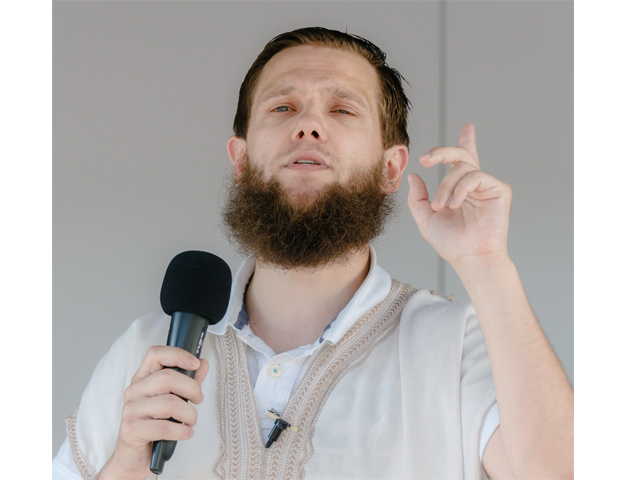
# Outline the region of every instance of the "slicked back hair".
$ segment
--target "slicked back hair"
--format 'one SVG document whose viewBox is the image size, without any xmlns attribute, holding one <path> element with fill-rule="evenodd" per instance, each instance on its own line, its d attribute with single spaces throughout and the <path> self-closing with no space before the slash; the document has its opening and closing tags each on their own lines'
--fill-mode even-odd
<svg viewBox="0 0 625 480">
<path fill-rule="evenodd" d="M 263 68 L 275 54 L 287 48 L 299 46 L 312 45 L 333 48 L 362 55 L 377 71 L 379 82 L 377 103 L 381 130 L 383 149 L 386 150 L 397 144 L 409 145 L 409 136 L 407 132 L 407 120 L 411 104 L 405 94 L 402 84 L 403 76 L 395 69 L 388 66 L 385 53 L 378 47 L 369 41 L 359 36 L 319 27 L 307 27 L 278 35 L 269 42 L 258 56 L 247 73 L 240 89 L 237 110 L 234 121 L 233 129 L 236 136 L 246 139 L 252 106 L 254 92 Z"/>
</svg>

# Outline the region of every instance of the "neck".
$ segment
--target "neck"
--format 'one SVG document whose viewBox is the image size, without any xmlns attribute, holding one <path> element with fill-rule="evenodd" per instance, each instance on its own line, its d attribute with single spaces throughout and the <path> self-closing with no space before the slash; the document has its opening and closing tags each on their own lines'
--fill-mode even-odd
<svg viewBox="0 0 625 480">
<path fill-rule="evenodd" d="M 349 302 L 366 278 L 369 268 L 369 247 L 367 246 L 339 265 L 331 265 L 313 270 L 286 270 L 258 262 L 246 295 L 246 307 L 252 331 L 278 354 L 315 342 L 321 335 L 325 328 Z"/>
</svg>

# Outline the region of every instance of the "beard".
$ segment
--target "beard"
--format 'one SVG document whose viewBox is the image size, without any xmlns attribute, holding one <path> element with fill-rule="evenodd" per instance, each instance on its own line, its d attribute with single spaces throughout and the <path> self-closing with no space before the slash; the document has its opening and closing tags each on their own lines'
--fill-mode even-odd
<svg viewBox="0 0 625 480">
<path fill-rule="evenodd" d="M 358 171 L 353 174 L 345 186 L 338 182 L 326 185 L 323 189 L 307 194 L 287 191 L 276 179 L 263 180 L 261 171 L 246 158 L 244 170 L 238 182 L 232 180 L 226 205 L 222 212 L 222 218 L 227 237 L 241 254 L 254 256 L 260 261 L 279 268 L 309 270 L 347 262 L 352 254 L 363 250 L 371 240 L 382 234 L 387 220 L 392 214 L 396 204 L 394 194 L 385 194 L 386 179 L 383 174 L 382 156 L 372 169 Z"/>
</svg>

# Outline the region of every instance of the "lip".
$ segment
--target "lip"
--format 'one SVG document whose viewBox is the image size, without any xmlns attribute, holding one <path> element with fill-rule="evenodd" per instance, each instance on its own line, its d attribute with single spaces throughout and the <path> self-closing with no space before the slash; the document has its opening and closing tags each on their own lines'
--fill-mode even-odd
<svg viewBox="0 0 625 480">
<path fill-rule="evenodd" d="M 288 162 L 284 167 L 307 168 L 321 168 L 326 169 L 330 168 L 327 161 L 315 152 L 311 151 L 299 151 L 294 154 L 289 158 Z M 301 160 L 310 160 L 315 162 L 320 165 L 304 165 L 296 164 L 294 163 Z"/>
</svg>

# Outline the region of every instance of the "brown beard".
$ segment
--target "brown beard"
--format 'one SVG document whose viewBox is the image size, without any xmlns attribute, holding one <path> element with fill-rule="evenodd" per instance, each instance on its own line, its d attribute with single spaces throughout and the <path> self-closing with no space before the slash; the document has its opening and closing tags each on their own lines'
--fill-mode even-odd
<svg viewBox="0 0 625 480">
<path fill-rule="evenodd" d="M 227 203 L 222 213 L 223 224 L 230 242 L 237 246 L 240 253 L 254 256 L 261 261 L 283 269 L 314 269 L 347 261 L 352 254 L 362 250 L 372 240 L 383 232 L 386 221 L 393 212 L 396 203 L 394 195 L 381 193 L 386 184 L 381 159 L 372 169 L 355 173 L 345 187 L 337 182 L 327 185 L 323 191 L 317 192 L 312 196 L 292 199 L 276 179 L 262 180 L 262 172 L 246 159 L 244 170 L 238 183 L 233 180 L 229 190 Z"/>
</svg>

